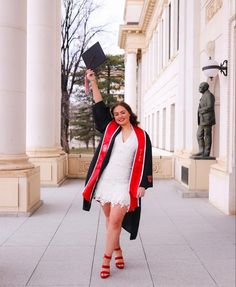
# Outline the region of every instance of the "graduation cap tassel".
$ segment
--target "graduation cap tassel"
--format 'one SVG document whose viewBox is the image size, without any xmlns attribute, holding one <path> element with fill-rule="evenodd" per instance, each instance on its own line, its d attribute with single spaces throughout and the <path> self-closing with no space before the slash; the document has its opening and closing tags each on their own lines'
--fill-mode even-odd
<svg viewBox="0 0 236 287">
<path fill-rule="evenodd" d="M 89 93 L 89 79 L 88 81 L 86 74 L 85 76 L 85 83 L 84 81 L 85 87 L 85 94 L 88 95 Z"/>
</svg>

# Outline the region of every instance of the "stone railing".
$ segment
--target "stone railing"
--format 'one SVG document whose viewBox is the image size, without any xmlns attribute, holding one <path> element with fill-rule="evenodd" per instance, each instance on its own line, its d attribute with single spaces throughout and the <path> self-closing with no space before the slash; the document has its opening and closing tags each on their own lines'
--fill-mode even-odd
<svg viewBox="0 0 236 287">
<path fill-rule="evenodd" d="M 79 178 L 84 179 L 86 176 L 92 157 L 92 155 L 80 154 L 69 154 L 68 157 L 68 177 L 71 178 Z M 169 158 L 168 156 L 162 157 L 156 156 L 154 157 L 153 158 L 153 177 L 156 178 L 161 178 L 166 179 L 173 178 L 174 176 L 174 158 L 170 156 Z"/>
</svg>

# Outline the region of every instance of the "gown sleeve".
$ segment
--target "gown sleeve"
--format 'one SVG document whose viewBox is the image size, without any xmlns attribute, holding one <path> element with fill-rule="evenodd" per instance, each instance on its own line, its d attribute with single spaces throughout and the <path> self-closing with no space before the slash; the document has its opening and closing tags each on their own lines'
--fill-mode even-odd
<svg viewBox="0 0 236 287">
<path fill-rule="evenodd" d="M 140 187 L 144 187 L 146 189 L 152 187 L 153 187 L 153 179 L 152 162 L 152 147 L 150 139 L 147 133 L 145 131 L 146 135 L 146 148 L 145 159 L 143 175 L 140 183 Z"/>
<path fill-rule="evenodd" d="M 95 127 L 99 132 L 104 133 L 107 126 L 112 119 L 109 107 L 107 107 L 103 101 L 101 101 L 96 103 L 95 103 L 92 108 L 94 121 L 95 123 Z"/>
</svg>

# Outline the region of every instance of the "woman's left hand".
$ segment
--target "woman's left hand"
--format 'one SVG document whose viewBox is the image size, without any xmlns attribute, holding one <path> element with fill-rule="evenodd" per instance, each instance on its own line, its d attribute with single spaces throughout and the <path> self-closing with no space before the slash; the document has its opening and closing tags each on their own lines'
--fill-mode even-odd
<svg viewBox="0 0 236 287">
<path fill-rule="evenodd" d="M 145 188 L 143 187 L 139 187 L 138 190 L 138 197 L 143 197 L 145 194 Z"/>
</svg>

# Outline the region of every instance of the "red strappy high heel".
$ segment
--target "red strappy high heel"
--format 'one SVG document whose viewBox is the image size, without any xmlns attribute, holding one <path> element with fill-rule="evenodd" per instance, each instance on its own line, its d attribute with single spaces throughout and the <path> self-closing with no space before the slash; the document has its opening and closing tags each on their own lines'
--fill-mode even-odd
<svg viewBox="0 0 236 287">
<path fill-rule="evenodd" d="M 124 265 L 123 256 L 119 256 L 115 257 L 116 264 L 115 262 L 117 268 L 122 269 L 124 269 Z M 116 251 L 121 251 L 122 252 L 121 248 L 119 247 L 113 250 Z M 118 261 L 121 260 L 122 260 L 122 262 Z"/>
<path fill-rule="evenodd" d="M 110 275 L 110 265 L 102 265 L 102 267 L 103 269 L 107 269 L 108 270 L 102 270 L 100 273 L 100 277 L 103 279 L 105 279 L 109 277 Z M 112 257 L 111 256 L 107 256 L 105 253 L 103 258 L 110 259 L 110 261 Z"/>
</svg>

